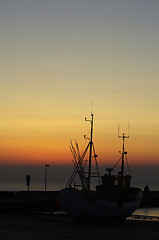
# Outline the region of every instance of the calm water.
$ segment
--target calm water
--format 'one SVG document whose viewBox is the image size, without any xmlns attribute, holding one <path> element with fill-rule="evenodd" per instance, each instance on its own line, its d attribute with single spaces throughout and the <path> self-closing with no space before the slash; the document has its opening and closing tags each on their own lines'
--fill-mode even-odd
<svg viewBox="0 0 159 240">
<path fill-rule="evenodd" d="M 1 181 L 0 186 L 0 191 L 24 191 L 28 189 L 25 182 L 19 182 Z M 57 183 L 47 183 L 47 190 L 49 191 L 60 190 L 65 187 L 66 184 L 64 183 L 59 183 L 55 182 Z M 45 188 L 45 184 L 41 182 L 35 182 L 31 184 L 30 185 L 30 190 L 33 191 L 43 191 Z"/>
<path fill-rule="evenodd" d="M 25 181 L 21 182 L 23 181 L 1 181 L 0 184 L 0 191 L 23 191 L 27 190 L 26 182 Z M 48 180 L 47 186 L 47 190 L 49 191 L 56 190 L 60 190 L 65 187 L 67 182 L 49 182 Z M 44 182 L 31 182 L 30 186 L 30 190 L 35 191 L 43 191 L 45 187 L 45 186 Z M 159 191 L 159 185 L 157 185 L 151 184 L 153 185 L 149 185 L 150 190 L 153 191 Z M 134 185 L 132 185 L 138 187 L 143 190 L 144 190 L 145 185 L 138 184 Z"/>
<path fill-rule="evenodd" d="M 158 217 L 159 219 L 159 208 L 140 208 L 136 210 L 133 215 L 137 215 L 142 217 L 145 216 Z"/>
</svg>

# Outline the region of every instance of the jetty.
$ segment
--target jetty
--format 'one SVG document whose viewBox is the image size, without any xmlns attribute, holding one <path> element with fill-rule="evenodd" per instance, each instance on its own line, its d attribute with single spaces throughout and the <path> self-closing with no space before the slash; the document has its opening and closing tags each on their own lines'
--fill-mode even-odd
<svg viewBox="0 0 159 240">
<path fill-rule="evenodd" d="M 57 210 L 62 210 L 62 208 L 60 204 L 60 191 L 0 191 L 0 213 L 8 212 L 12 213 L 16 212 L 28 212 L 47 211 L 49 212 Z M 143 196 L 139 206 L 139 208 L 159 208 L 159 191 L 151 191 L 147 190 L 149 191 L 142 191 Z"/>
<path fill-rule="evenodd" d="M 147 190 L 149 191 L 146 190 L 145 192 L 145 189 L 142 193 L 143 195 L 142 199 L 140 203 L 139 208 L 154 208 L 154 207 L 158 208 L 159 206 L 159 191 L 151 191 Z"/>
<path fill-rule="evenodd" d="M 48 211 L 52 211 L 60 208 L 59 201 L 60 196 L 60 192 L 58 191 L 0 191 L 0 212 L 12 212 L 10 213 L 19 212 L 25 212 Z"/>
</svg>

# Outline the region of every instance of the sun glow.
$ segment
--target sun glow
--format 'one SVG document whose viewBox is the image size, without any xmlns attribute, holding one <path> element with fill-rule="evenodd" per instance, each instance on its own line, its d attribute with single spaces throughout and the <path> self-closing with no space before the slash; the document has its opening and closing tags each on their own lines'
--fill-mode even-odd
<svg viewBox="0 0 159 240">
<path fill-rule="evenodd" d="M 130 122 L 130 137 L 125 144 L 129 160 L 134 164 L 159 164 L 159 96 L 158 91 L 159 87 L 158 54 L 158 41 L 159 37 L 158 24 L 159 16 L 158 12 L 159 1 L 153 1 L 153 4 L 146 2 L 143 7 L 142 1 L 128 1 L 129 3 L 112 4 L 110 0 L 101 2 L 88 0 L 72 4 L 67 1 L 42 1 L 38 4 L 34 1 L 20 1 L 2 1 L 0 10 L 1 34 L 0 47 L 1 51 L 0 108 L 0 163 L 21 164 L 39 164 L 46 161 L 54 161 L 60 164 L 72 164 L 72 158 L 69 148 L 69 139 L 76 140 L 79 144 L 80 150 L 83 151 L 84 142 L 83 135 L 89 135 L 90 131 L 89 124 L 84 121 L 85 117 L 90 117 L 91 109 L 94 114 L 94 142 L 99 161 L 103 164 L 109 162 L 111 166 L 120 157 L 119 152 L 122 147 L 122 143 L 118 137 L 118 123 L 121 127 L 121 133 L 127 134 L 129 120 Z"/>
</svg>

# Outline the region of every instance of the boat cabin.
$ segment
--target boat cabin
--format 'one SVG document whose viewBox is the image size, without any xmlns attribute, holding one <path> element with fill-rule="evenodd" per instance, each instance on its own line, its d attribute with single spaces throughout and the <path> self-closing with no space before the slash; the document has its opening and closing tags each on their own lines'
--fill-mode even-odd
<svg viewBox="0 0 159 240">
<path fill-rule="evenodd" d="M 131 176 L 129 175 L 122 176 L 120 171 L 118 174 L 119 175 L 112 175 L 113 168 L 107 168 L 105 169 L 109 172 L 105 174 L 105 175 L 101 177 L 102 181 L 102 185 L 105 187 L 115 187 L 113 186 L 124 188 L 126 190 L 128 190 L 130 187 Z"/>
</svg>

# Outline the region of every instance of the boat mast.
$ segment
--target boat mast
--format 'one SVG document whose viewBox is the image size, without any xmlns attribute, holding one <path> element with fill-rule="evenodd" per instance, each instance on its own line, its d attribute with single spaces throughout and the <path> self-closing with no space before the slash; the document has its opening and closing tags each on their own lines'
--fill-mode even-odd
<svg viewBox="0 0 159 240">
<path fill-rule="evenodd" d="M 87 120 L 85 117 L 85 121 L 89 121 L 91 124 L 90 140 L 89 145 L 90 149 L 89 158 L 89 164 L 88 175 L 88 179 L 87 190 L 90 190 L 90 179 L 91 175 L 90 177 L 91 173 L 91 166 L 92 152 L 93 140 L 92 142 L 93 138 L 93 115 L 91 112 L 91 118 L 92 116 L 91 120 Z"/>
<path fill-rule="evenodd" d="M 124 174 L 124 155 L 128 153 L 124 151 L 126 150 L 125 149 L 124 142 L 125 138 L 129 138 L 129 136 L 125 136 L 124 132 L 122 136 L 118 136 L 118 137 L 123 139 L 123 144 L 122 155 L 122 159 L 121 172 L 121 176 L 125 175 Z"/>
</svg>

